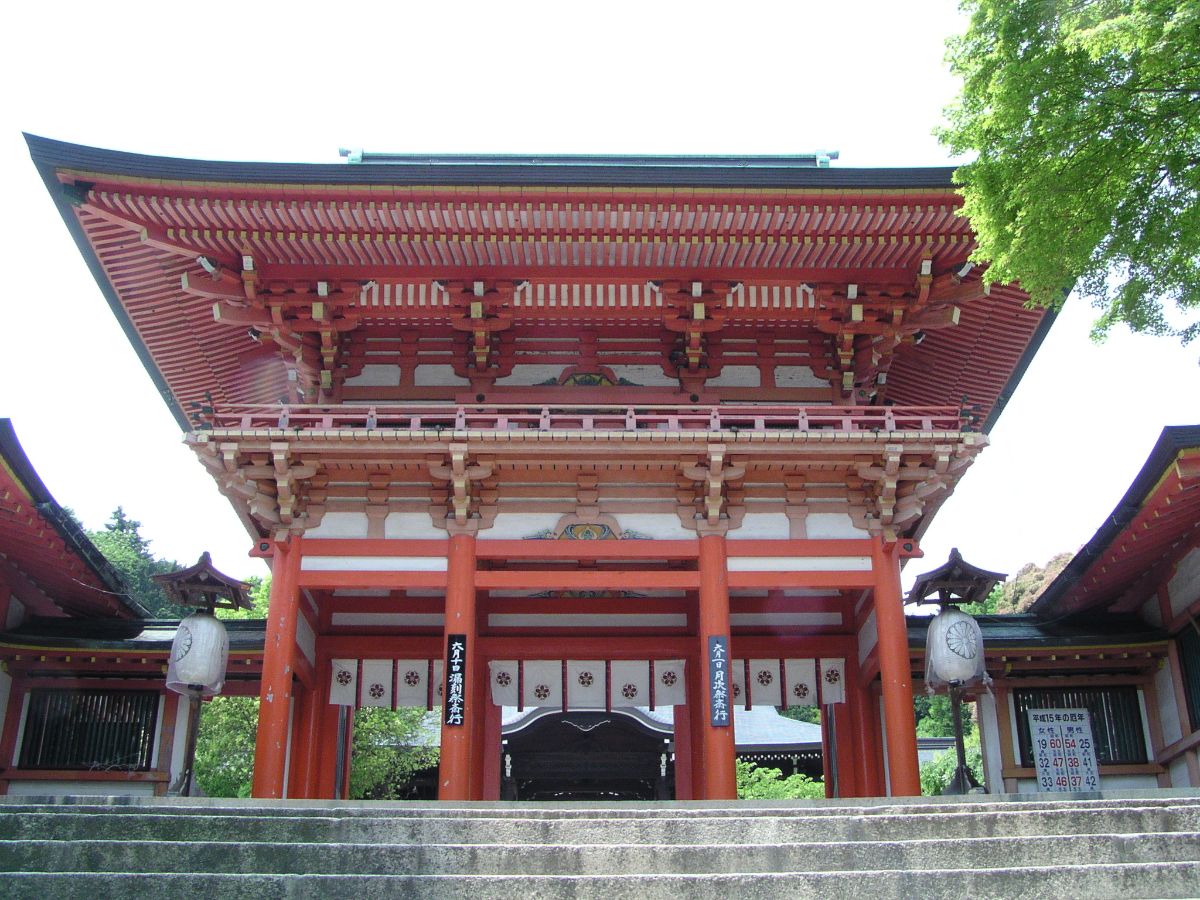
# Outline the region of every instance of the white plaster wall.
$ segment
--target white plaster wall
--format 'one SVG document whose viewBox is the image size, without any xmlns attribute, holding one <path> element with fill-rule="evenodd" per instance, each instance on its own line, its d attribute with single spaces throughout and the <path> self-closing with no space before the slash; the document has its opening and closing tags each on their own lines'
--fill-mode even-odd
<svg viewBox="0 0 1200 900">
<path fill-rule="evenodd" d="M 8 792 L 9 796 L 66 796 L 70 795 L 113 796 L 154 796 L 154 784 L 149 782 L 115 782 L 73 781 L 15 780 L 9 783 Z"/>
<path fill-rule="evenodd" d="M 790 521 L 785 513 L 746 513 L 739 528 L 730 530 L 727 536 L 730 541 L 757 539 L 788 539 L 790 535 Z"/>
<path fill-rule="evenodd" d="M 1189 552 L 1180 562 L 1175 575 L 1168 584 L 1168 594 L 1172 611 L 1176 615 L 1180 614 L 1200 597 L 1200 546 Z"/>
<path fill-rule="evenodd" d="M 540 532 L 555 528 L 563 515 L 559 512 L 547 513 L 506 513 L 502 512 L 497 514 L 491 527 L 479 533 L 480 540 L 516 540 L 528 538 Z"/>
<path fill-rule="evenodd" d="M 315 635 L 308 621 L 304 616 L 300 614 L 297 618 L 296 631 L 296 643 L 304 656 L 310 664 L 315 666 Z"/>
<path fill-rule="evenodd" d="M 14 597 L 10 597 L 8 614 L 5 625 L 6 631 L 19 626 L 25 617 L 26 610 L 24 605 Z"/>
<path fill-rule="evenodd" d="M 469 381 L 457 375 L 451 365 L 439 364 L 426 364 L 417 366 L 414 373 L 414 381 L 417 386 L 452 386 L 469 385 Z"/>
<path fill-rule="evenodd" d="M 530 386 L 539 384 L 551 379 L 557 380 L 565 368 L 560 365 L 530 364 L 516 364 L 509 375 L 496 379 L 495 384 L 500 385 Z"/>
<path fill-rule="evenodd" d="M 620 519 L 621 528 L 643 534 L 654 539 L 691 539 L 696 537 L 696 532 L 683 527 L 677 515 L 673 513 L 641 513 L 623 515 Z"/>
<path fill-rule="evenodd" d="M 1183 737 L 1183 733 L 1180 712 L 1176 701 L 1169 659 L 1162 666 L 1155 675 L 1154 680 L 1155 692 L 1158 699 L 1159 715 L 1165 744 L 1173 743 Z"/>
<path fill-rule="evenodd" d="M 864 621 L 858 632 L 857 640 L 858 646 L 858 661 L 860 665 L 864 663 L 867 657 L 878 642 L 877 624 L 875 611 L 873 609 Z"/>
<path fill-rule="evenodd" d="M 399 386 L 401 379 L 401 367 L 394 364 L 365 364 L 360 374 L 351 378 L 346 379 L 344 383 L 347 386 L 362 387 L 392 387 Z"/>
<path fill-rule="evenodd" d="M 188 704 L 187 699 L 181 695 L 178 701 L 172 744 L 172 754 L 170 764 L 168 786 L 173 785 L 183 773 L 185 764 L 186 746 L 188 719 Z M 203 708 L 200 715 L 203 716 Z"/>
<path fill-rule="evenodd" d="M 365 513 L 355 512 L 326 512 L 318 526 L 305 532 L 305 537 L 314 538 L 366 538 L 368 534 L 368 518 Z"/>
<path fill-rule="evenodd" d="M 799 387 L 827 387 L 830 382 L 816 377 L 811 368 L 806 366 L 776 366 L 775 371 L 775 380 L 778 387 L 794 388 Z"/>
<path fill-rule="evenodd" d="M 809 513 L 805 518 L 805 533 L 809 539 L 859 539 L 867 537 L 867 532 L 855 526 L 849 514 L 845 513 Z"/>
<path fill-rule="evenodd" d="M 978 697 L 977 702 L 985 783 L 988 793 L 1004 793 L 1000 736 L 997 705 L 994 695 L 984 693 Z"/>
<path fill-rule="evenodd" d="M 757 387 L 761 385 L 761 373 L 758 366 L 724 365 L 719 376 L 715 378 L 711 378 L 706 381 L 706 387 Z"/>
<path fill-rule="evenodd" d="M 1190 775 L 1185 756 L 1180 756 L 1169 765 L 1168 770 L 1171 787 L 1177 788 L 1182 787 L 1195 787 L 1191 783 Z"/>
<path fill-rule="evenodd" d="M 637 385 L 644 386 L 667 387 L 678 387 L 678 381 L 665 375 L 660 365 L 635 365 L 614 365 L 609 367 L 618 378 L 623 378 Z"/>
<path fill-rule="evenodd" d="M 444 540 L 448 539 L 446 530 L 434 527 L 431 516 L 427 513 L 392 512 L 386 517 L 384 525 L 384 537 L 390 539 L 429 539 Z"/>
<path fill-rule="evenodd" d="M 1142 604 L 1140 610 L 1140 615 L 1142 619 L 1154 626 L 1160 628 L 1164 625 L 1162 618 L 1158 596 L 1154 596 Z"/>
</svg>

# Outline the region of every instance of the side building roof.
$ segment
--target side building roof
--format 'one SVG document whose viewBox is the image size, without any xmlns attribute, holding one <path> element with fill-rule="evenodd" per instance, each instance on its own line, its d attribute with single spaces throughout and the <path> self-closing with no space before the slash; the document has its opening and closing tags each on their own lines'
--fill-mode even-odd
<svg viewBox="0 0 1200 900">
<path fill-rule="evenodd" d="M 150 613 L 131 597 L 120 574 L 87 537 L 76 521 L 60 506 L 42 482 L 20 444 L 10 419 L 0 419 L 0 565 L 7 567 L 9 579 L 21 583 L 17 596 L 36 614 L 89 617 L 102 616 L 145 618 Z"/>
</svg>

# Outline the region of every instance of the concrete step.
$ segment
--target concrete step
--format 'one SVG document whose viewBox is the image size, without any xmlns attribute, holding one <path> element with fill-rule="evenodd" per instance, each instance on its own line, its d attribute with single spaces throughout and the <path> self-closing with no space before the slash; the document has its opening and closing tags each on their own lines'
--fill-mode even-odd
<svg viewBox="0 0 1200 900">
<path fill-rule="evenodd" d="M 223 900 L 270 900 L 274 898 L 351 897 L 362 900 L 414 897 L 438 899 L 472 897 L 526 900 L 569 898 L 603 898 L 609 900 L 674 900 L 679 897 L 719 900 L 730 898 L 823 898 L 827 900 L 914 900 L 948 900 L 1000 898 L 1044 898 L 1050 896 L 1102 898 L 1195 897 L 1200 880 L 1200 862 L 1171 862 L 1116 865 L 1071 865 L 1048 868 L 956 869 L 885 871 L 765 873 L 734 873 L 723 875 L 477 876 L 399 875 L 307 875 L 166 874 L 49 872 L 9 874 L 4 877 L 5 894 L 12 900 L 96 900 L 97 896 L 117 900 L 195 900 L 197 896 L 219 897 Z"/>
<path fill-rule="evenodd" d="M 1006 810 L 978 811 L 967 807 L 934 815 L 871 814 L 867 815 L 814 816 L 800 810 L 769 815 L 707 817 L 700 814 L 638 818 L 563 818 L 532 813 L 460 819 L 407 814 L 399 810 L 376 816 L 290 816 L 282 811 L 270 816 L 198 813 L 177 816 L 171 812 L 79 813 L 68 807 L 0 815 L 0 840 L 140 840 L 382 844 L 638 844 L 709 845 L 735 843 L 773 844 L 827 842 L 849 842 L 1087 834 L 1130 834 L 1200 832 L 1200 805 L 1159 805 L 1097 809 L 1067 807 L 1029 810 L 1018 803 Z"/>
<path fill-rule="evenodd" d="M 37 871 L 52 862 L 55 870 L 80 872 L 219 873 L 366 875 L 411 874 L 434 875 L 575 875 L 749 873 L 875 870 L 926 870 L 1172 862 L 1200 862 L 1200 833 L 1184 833 L 877 841 L 869 843 L 720 844 L 702 845 L 658 844 L 588 844 L 566 845 L 502 844 L 429 844 L 413 846 L 389 844 L 303 843 L 280 844 L 186 841 L 37 840 L 0 842 L 0 872 Z"/>
</svg>

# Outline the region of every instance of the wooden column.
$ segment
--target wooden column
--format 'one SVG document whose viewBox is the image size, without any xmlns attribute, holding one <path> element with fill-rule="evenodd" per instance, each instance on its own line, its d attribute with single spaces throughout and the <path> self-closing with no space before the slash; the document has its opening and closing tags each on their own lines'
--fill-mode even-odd
<svg viewBox="0 0 1200 900">
<path fill-rule="evenodd" d="M 477 654 L 476 601 L 475 575 L 476 561 L 476 539 L 474 534 L 463 530 L 456 533 L 452 524 L 449 542 L 444 629 L 441 652 L 446 653 L 448 639 L 453 633 L 466 635 L 466 655 L 463 667 L 465 683 L 463 692 L 467 704 L 462 725 L 446 724 L 446 703 L 449 698 L 443 697 L 438 797 L 442 800 L 471 800 L 471 768 L 473 760 L 474 724 L 476 709 L 481 699 L 474 663 Z M 444 672 L 450 672 L 450 661 L 443 656 Z"/>
<path fill-rule="evenodd" d="M 693 787 L 693 743 L 691 736 L 694 732 L 695 710 L 702 685 L 699 661 L 693 658 L 685 661 L 685 692 L 688 703 L 674 707 L 674 714 L 675 800 L 690 800 L 695 798 Z"/>
<path fill-rule="evenodd" d="M 854 720 L 857 732 L 857 768 L 860 780 L 860 795 L 865 797 L 882 796 L 886 793 L 881 770 L 881 740 L 879 734 L 879 713 L 874 694 L 869 685 L 856 685 L 853 692 L 856 700 L 854 707 Z"/>
<path fill-rule="evenodd" d="M 892 796 L 917 796 L 921 794 L 913 702 L 911 666 L 900 585 L 898 548 L 895 544 L 885 548 L 881 540 L 875 537 L 872 544 L 873 565 L 875 580 L 874 600 L 878 635 L 878 644 L 887 746 L 888 769 Z"/>
<path fill-rule="evenodd" d="M 494 748 L 488 728 L 488 710 L 493 707 L 486 688 L 488 681 L 486 662 L 477 650 L 472 652 L 472 662 L 473 686 L 468 685 L 473 693 L 474 702 L 468 704 L 467 714 L 472 732 L 470 775 L 470 800 L 485 800 L 487 760 L 499 746 L 499 734 L 498 730 Z M 493 799 L 499 799 L 499 781 L 496 782 L 497 795 Z"/>
<path fill-rule="evenodd" d="M 297 581 L 302 553 L 298 536 L 285 543 L 276 544 L 272 568 L 272 581 L 261 678 L 259 720 L 256 743 L 252 795 L 256 798 L 281 798 L 284 793 L 285 760 L 287 751 L 289 714 L 296 651 L 295 639 L 296 619 L 299 614 Z"/>
<path fill-rule="evenodd" d="M 699 543 L 698 565 L 700 578 L 698 628 L 700 669 L 699 688 L 699 706 L 704 711 L 700 732 L 691 736 L 699 752 L 699 766 L 693 770 L 693 792 L 700 799 L 736 799 L 735 741 L 733 719 L 732 681 L 729 682 L 729 725 L 713 726 L 711 720 L 709 637 L 719 636 L 725 639 L 727 647 L 731 647 L 726 539 L 724 534 L 702 533 Z"/>
</svg>

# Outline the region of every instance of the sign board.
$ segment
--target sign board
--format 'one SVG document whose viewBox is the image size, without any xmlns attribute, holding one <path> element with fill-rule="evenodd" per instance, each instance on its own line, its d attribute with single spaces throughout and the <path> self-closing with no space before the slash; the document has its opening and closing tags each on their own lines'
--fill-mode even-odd
<svg viewBox="0 0 1200 900">
<path fill-rule="evenodd" d="M 1029 709 L 1028 714 L 1033 754 L 1039 790 L 1048 792 L 1098 791 L 1100 783 L 1089 710 L 1081 709 Z"/>
<path fill-rule="evenodd" d="M 729 726 L 731 712 L 729 703 L 732 680 L 730 676 L 730 666 L 728 642 L 726 636 L 709 636 L 708 641 L 710 708 L 711 715 L 710 724 L 714 726 Z"/>
<path fill-rule="evenodd" d="M 444 697 L 444 724 L 451 726 L 460 726 L 464 725 L 465 707 L 465 677 L 467 644 L 465 634 L 449 634 L 447 638 Z"/>
</svg>

